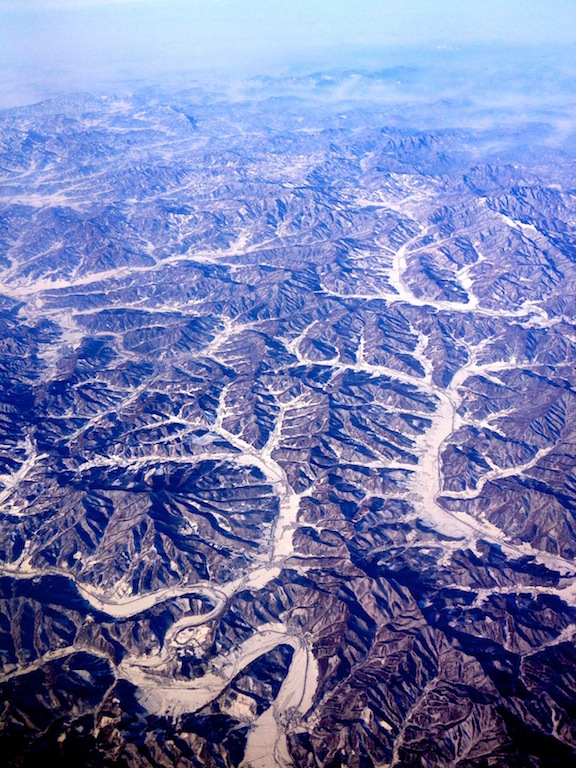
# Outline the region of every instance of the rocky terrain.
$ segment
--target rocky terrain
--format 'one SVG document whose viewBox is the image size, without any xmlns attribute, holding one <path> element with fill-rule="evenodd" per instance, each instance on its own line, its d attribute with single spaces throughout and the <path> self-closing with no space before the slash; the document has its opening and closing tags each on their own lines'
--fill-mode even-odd
<svg viewBox="0 0 576 768">
<path fill-rule="evenodd" d="M 424 130 L 390 123 L 379 105 L 305 99 L 301 93 L 322 83 L 321 76 L 296 85 L 299 95 L 265 95 L 235 100 L 197 91 L 63 99 L 0 114 L 0 313 L 2 354 L 0 364 L 0 745 L 6 766 L 108 767 L 249 768 L 539 768 L 576 766 L 576 201 L 573 147 L 551 140 L 547 125 Z"/>
</svg>

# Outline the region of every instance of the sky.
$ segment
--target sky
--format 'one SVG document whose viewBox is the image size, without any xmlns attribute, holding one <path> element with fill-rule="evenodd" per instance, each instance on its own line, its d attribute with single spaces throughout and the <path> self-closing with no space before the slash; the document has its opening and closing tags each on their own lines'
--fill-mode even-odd
<svg viewBox="0 0 576 768">
<path fill-rule="evenodd" d="M 434 47 L 447 49 L 475 44 L 496 44 L 510 46 L 576 44 L 576 0 L 365 0 L 152 0 L 0 0 L 0 107 L 34 102 L 53 94 L 77 90 L 97 90 L 109 84 L 141 80 L 160 81 L 172 73 L 188 71 L 199 73 L 240 77 L 252 74 L 271 74 L 309 62 L 313 67 L 352 66 L 363 51 Z"/>
</svg>

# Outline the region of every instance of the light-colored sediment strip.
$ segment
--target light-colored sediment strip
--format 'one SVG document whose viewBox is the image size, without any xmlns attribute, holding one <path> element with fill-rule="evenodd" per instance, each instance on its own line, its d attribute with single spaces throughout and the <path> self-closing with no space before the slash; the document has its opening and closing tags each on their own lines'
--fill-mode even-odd
<svg viewBox="0 0 576 768">
<path fill-rule="evenodd" d="M 274 705 L 274 726 L 266 716 L 261 723 L 256 719 L 255 733 L 260 727 L 270 735 L 272 727 L 277 734 L 277 738 L 281 739 L 280 720 L 287 711 L 303 714 L 310 708 L 315 690 L 318 671 L 315 659 L 303 639 L 293 635 L 283 623 L 263 624 L 253 636 L 231 651 L 211 659 L 210 670 L 202 676 L 190 681 L 177 681 L 167 679 L 161 670 L 144 668 L 132 659 L 124 660 L 119 668 L 121 674 L 140 689 L 140 701 L 150 712 L 175 717 L 188 712 L 196 712 L 219 696 L 250 663 L 282 644 L 290 646 L 295 650 L 288 673 L 283 682 Z M 261 737 L 261 733 L 256 739 L 256 744 Z"/>
</svg>

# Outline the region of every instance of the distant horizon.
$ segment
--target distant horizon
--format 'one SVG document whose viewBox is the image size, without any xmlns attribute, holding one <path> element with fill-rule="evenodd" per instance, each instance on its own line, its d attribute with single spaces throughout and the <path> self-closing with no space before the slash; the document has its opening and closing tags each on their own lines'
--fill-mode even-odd
<svg viewBox="0 0 576 768">
<path fill-rule="evenodd" d="M 53 96 L 85 90 L 103 91 L 133 81 L 161 84 L 176 76 L 236 78 L 360 66 L 377 56 L 397 62 L 435 51 L 507 50 L 511 58 L 528 50 L 562 56 L 562 50 L 576 46 L 576 4 L 555 0 L 545 5 L 534 0 L 514 0 L 462 3 L 451 0 L 436 3 L 429 0 L 394 1 L 361 0 L 352 7 L 343 0 L 318 0 L 312 3 L 289 0 L 278 7 L 262 0 L 117 0 L 4 0 L 0 13 L 0 108 L 33 103 Z"/>
</svg>

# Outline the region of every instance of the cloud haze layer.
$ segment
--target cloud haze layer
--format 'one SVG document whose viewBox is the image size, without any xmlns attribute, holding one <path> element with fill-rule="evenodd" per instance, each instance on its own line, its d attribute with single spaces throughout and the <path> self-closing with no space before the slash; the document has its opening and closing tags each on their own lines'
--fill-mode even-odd
<svg viewBox="0 0 576 768">
<path fill-rule="evenodd" d="M 268 0 L 65 0 L 3 0 L 0 16 L 0 63 L 2 67 L 2 105 L 26 103 L 58 92 L 81 89 L 95 90 L 114 83 L 161 80 L 171 73 L 190 72 L 241 77 L 252 74 L 266 74 L 309 62 L 313 67 L 354 66 L 368 50 L 385 50 L 410 46 L 458 46 L 488 43 L 513 45 L 571 43 L 576 39 L 576 5 L 568 0 L 508 0 L 496 1 L 424 0 L 292 0 L 277 4 Z"/>
</svg>

